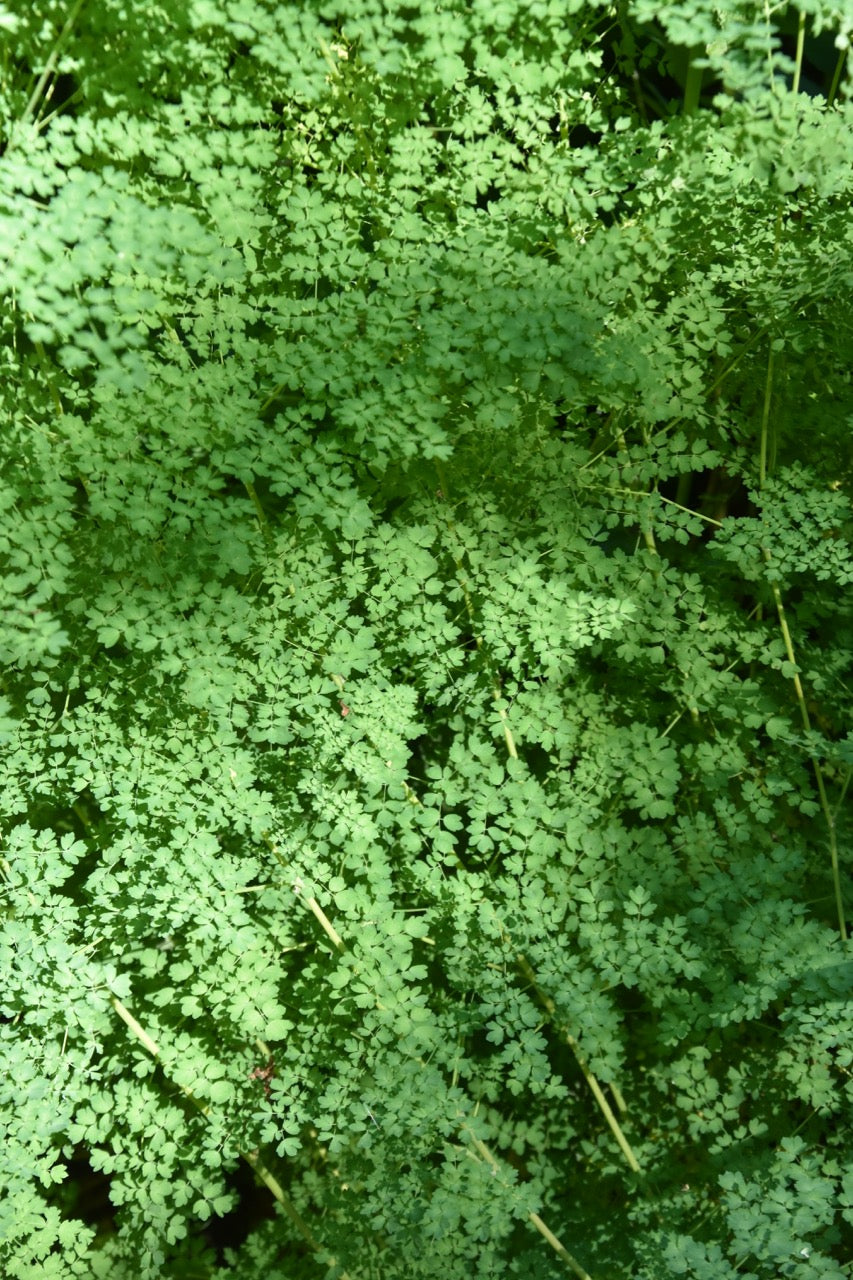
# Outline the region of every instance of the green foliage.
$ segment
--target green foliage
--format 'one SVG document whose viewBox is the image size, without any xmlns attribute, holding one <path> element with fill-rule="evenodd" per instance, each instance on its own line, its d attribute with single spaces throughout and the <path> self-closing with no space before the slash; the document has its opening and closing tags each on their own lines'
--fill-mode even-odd
<svg viewBox="0 0 853 1280">
<path fill-rule="evenodd" d="M 851 748 L 851 125 L 848 11 L 811 0 L 789 14 L 737 5 L 561 2 L 274 4 L 269 0 L 63 6 L 42 0 L 0 9 L 0 561 L 2 921 L 0 1263 L 6 1277 L 466 1278 L 852 1276 L 853 1190 L 849 1173 L 852 1034 L 844 900 Z M 811 97 L 799 82 L 820 73 L 827 33 L 836 53 Z"/>
</svg>

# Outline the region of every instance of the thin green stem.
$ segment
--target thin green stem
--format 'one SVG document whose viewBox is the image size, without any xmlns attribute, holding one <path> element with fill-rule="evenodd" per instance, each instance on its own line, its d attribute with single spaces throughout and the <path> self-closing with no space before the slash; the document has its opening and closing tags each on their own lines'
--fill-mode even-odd
<svg viewBox="0 0 853 1280">
<path fill-rule="evenodd" d="M 768 451 L 771 434 L 770 419 L 774 365 L 774 354 L 771 342 L 768 354 L 767 369 L 761 421 L 759 458 L 759 488 L 763 490 L 766 483 L 768 472 Z"/>
<path fill-rule="evenodd" d="M 358 118 L 358 106 L 341 72 L 340 64 L 333 59 L 330 47 L 321 38 L 319 45 L 323 57 L 331 73 L 330 82 L 337 87 L 342 97 L 347 103 L 349 120 L 363 156 L 368 183 L 375 194 L 377 191 L 377 173 L 374 156 L 374 149 L 368 141 Z M 336 46 L 339 58 L 345 60 L 349 57 L 348 51 L 341 51 L 340 47 Z"/>
<path fill-rule="evenodd" d="M 714 395 L 721 385 L 741 360 L 768 332 L 767 326 L 757 330 L 752 336 L 730 360 L 719 373 L 708 389 L 708 397 Z M 656 443 L 664 439 L 676 429 L 687 421 L 686 415 L 682 415 L 668 422 L 651 436 L 651 442 Z"/>
<path fill-rule="evenodd" d="M 535 1227 L 552 1246 L 561 1258 L 581 1280 L 591 1280 L 587 1273 L 568 1252 L 558 1239 L 537 1215 L 530 1213 L 528 1217 Z M 307 898 L 306 902 L 323 929 L 341 955 L 347 951 L 346 945 L 319 905 L 313 898 Z M 459 1132 L 468 1132 L 475 1147 L 488 1161 L 497 1173 L 499 1167 L 498 1162 L 481 1141 L 469 1131 L 467 1124 L 462 1124 Z M 600 1088 L 586 1067 L 585 1074 L 594 1081 L 594 1089 L 601 1093 Z M 583 1060 L 576 1047 L 576 1056 L 584 1069 Z M 606 1101 L 601 1094 L 602 1106 L 610 1110 Z M 294 887 L 297 893 L 301 893 L 301 887 L 298 881 Z M 635 1172 L 639 1172 L 639 1166 L 635 1163 Z M 618 1130 L 618 1125 L 614 1116 L 613 1121 Z M 416 796 L 413 803 L 420 804 Z"/>
<path fill-rule="evenodd" d="M 800 10 L 798 17 L 797 39 L 795 59 L 795 67 L 792 84 L 792 90 L 794 94 L 798 93 L 800 84 L 804 52 L 804 47 L 806 24 L 806 15 L 804 11 Z"/>
<path fill-rule="evenodd" d="M 536 1229 L 551 1246 L 579 1280 L 591 1280 L 590 1276 L 565 1248 L 560 1241 L 550 1230 L 537 1213 L 530 1211 L 529 1219 Z"/>
<path fill-rule="evenodd" d="M 527 1218 L 536 1229 L 551 1246 L 562 1260 L 579 1280 L 592 1280 L 588 1273 L 566 1249 L 562 1243 L 547 1226 L 537 1213 L 530 1211 Z M 499 1163 L 484 1142 L 471 1132 L 467 1125 L 463 1124 L 460 1130 L 469 1134 L 471 1144 L 480 1157 L 487 1163 L 496 1177 L 500 1176 L 501 1170 Z M 469 1154 L 476 1156 L 469 1148 Z M 510 1184 L 504 1184 L 508 1189 Z"/>
<path fill-rule="evenodd" d="M 270 528 L 261 502 L 254 485 L 251 481 L 244 481 L 244 487 L 254 507 L 262 536 L 265 542 L 269 542 L 271 538 Z"/>
<path fill-rule="evenodd" d="M 82 89 L 78 88 L 64 100 L 47 115 L 42 117 L 38 122 L 37 129 L 39 133 L 43 132 L 54 118 L 55 119 L 63 110 L 67 110 L 71 105 L 79 101 L 82 96 Z"/>
<path fill-rule="evenodd" d="M 643 91 L 637 64 L 637 55 L 636 42 L 631 28 L 627 0 L 620 0 L 617 4 L 618 25 L 621 29 L 622 36 L 621 45 L 628 62 L 625 71 L 632 83 L 639 115 L 645 125 L 649 124 Z"/>
<path fill-rule="evenodd" d="M 768 330 L 764 327 L 757 330 L 723 368 L 708 389 L 708 397 L 713 396 L 728 376 L 736 367 L 744 356 L 767 334 Z M 651 443 L 660 443 L 687 420 L 684 414 L 668 422 L 650 437 Z M 605 446 L 578 467 L 578 471 L 585 471 L 610 452 L 619 435 L 614 434 Z M 275 400 L 276 391 L 270 398 Z"/>
<path fill-rule="evenodd" d="M 703 76 L 703 69 L 696 67 L 696 59 L 701 51 L 700 46 L 694 46 L 689 52 L 684 92 L 683 109 L 683 115 L 691 115 L 695 114 L 699 106 Z"/>
<path fill-rule="evenodd" d="M 623 1115 L 627 1113 L 627 1105 L 621 1091 L 614 1081 L 609 1084 L 610 1091 L 614 1099 L 618 1110 Z"/>
<path fill-rule="evenodd" d="M 848 57 L 849 49 L 845 48 L 840 50 L 827 95 L 827 109 L 833 105 L 838 89 L 843 71 Z"/>
<path fill-rule="evenodd" d="M 496 677 L 491 672 L 492 694 L 501 723 L 509 757 L 518 760 L 517 746 L 505 710 L 501 705 L 502 695 L 500 685 Z M 453 550 L 452 553 L 457 572 L 457 577 L 462 589 L 466 612 L 473 631 L 477 631 L 473 603 L 464 574 L 464 568 L 461 560 Z M 449 503 L 449 493 L 446 473 L 441 463 L 436 461 L 436 470 L 444 503 Z M 480 635 L 475 634 L 474 639 L 477 650 L 487 659 L 487 655 Z M 448 514 L 446 521 L 449 530 L 452 534 L 454 530 L 453 522 Z"/>
<path fill-rule="evenodd" d="M 75 0 L 74 4 L 53 47 L 40 77 L 33 90 L 20 121 L 19 126 L 27 124 L 34 114 L 46 86 L 56 67 L 59 55 L 75 23 L 86 0 Z M 9 139 L 9 147 L 11 147 L 13 139 Z"/>
<path fill-rule="evenodd" d="M 827 826 L 834 894 L 841 940 L 847 942 L 847 932 L 842 889 L 835 817 L 829 803 L 822 766 L 815 752 L 809 747 L 808 752 L 813 766 L 821 809 Z M 793 669 L 792 682 L 804 729 L 808 736 L 811 732 L 811 722 L 804 690 L 796 660 L 794 647 L 778 582 L 771 583 L 779 625 L 788 661 Z M 773 374 L 773 353 L 772 345 L 769 352 L 761 424 L 759 455 L 759 488 L 763 491 L 774 464 L 775 442 L 772 437 L 770 414 Z M 763 558 L 768 565 L 772 563 L 772 552 L 764 543 L 761 548 Z"/>
<path fill-rule="evenodd" d="M 660 501 L 677 509 L 692 517 L 706 522 L 718 528 L 722 528 L 722 522 L 686 506 L 675 500 L 667 497 L 658 491 L 656 495 Z M 597 485 L 593 487 L 598 491 L 627 496 L 642 498 L 650 496 L 647 491 L 641 491 L 615 486 Z"/>
<path fill-rule="evenodd" d="M 240 1154 L 271 1192 L 286 1214 L 313 1251 L 320 1251 L 320 1246 L 308 1225 L 301 1216 L 290 1198 L 270 1171 L 264 1164 L 257 1151 L 241 1151 Z M 129 1010 L 115 995 L 111 995 L 110 1003 L 117 1014 L 150 1055 L 162 1065 L 160 1048 Z M 195 1108 L 207 1118 L 211 1113 L 210 1107 L 199 1100 L 187 1086 L 178 1085 L 181 1091 Z M 341 1280 L 350 1280 L 346 1273 L 341 1273 Z"/>
<path fill-rule="evenodd" d="M 515 960 L 543 1008 L 553 1021 L 564 1042 L 570 1048 L 589 1087 L 630 1168 L 637 1174 L 641 1174 L 641 1167 L 616 1117 L 574 1036 L 563 1026 L 559 1024 L 556 1017 L 557 1009 L 553 999 L 539 987 L 535 973 L 524 955 L 517 951 Z M 511 939 L 501 925 L 506 943 L 512 945 Z M 624 1099 L 620 1093 L 621 1109 L 625 1110 Z"/>
<path fill-rule="evenodd" d="M 842 808 L 846 794 L 853 772 L 853 766 L 849 766 L 847 770 L 845 778 L 840 791 L 838 801 L 833 812 L 833 818 L 837 820 L 837 818 Z"/>
<path fill-rule="evenodd" d="M 655 557 L 659 557 L 651 521 L 647 525 L 641 524 L 640 529 L 647 550 Z M 624 432 L 620 431 L 617 437 L 617 446 L 620 453 L 628 453 Z M 648 433 L 643 428 L 644 444 L 649 445 Z M 649 497 L 650 493 L 643 493 L 642 496 Z M 651 491 L 656 493 L 656 485 Z"/>
<path fill-rule="evenodd" d="M 55 379 L 43 345 L 40 341 L 36 341 L 34 345 L 35 351 L 49 388 L 56 412 L 57 418 L 61 418 L 64 413 L 64 409 L 61 398 L 57 389 Z"/>
<path fill-rule="evenodd" d="M 848 937 L 845 916 L 835 816 L 829 803 L 822 766 L 815 752 L 809 748 L 809 755 L 813 766 L 821 809 L 827 826 L 834 894 L 838 918 L 840 936 L 845 943 Z M 795 652 L 778 583 L 771 584 L 788 661 L 796 668 Z M 795 669 L 792 679 L 803 726 L 808 735 L 811 731 L 811 722 L 804 690 L 799 671 Z M 770 563 L 772 559 L 769 548 L 761 547 L 765 562 Z"/>
</svg>

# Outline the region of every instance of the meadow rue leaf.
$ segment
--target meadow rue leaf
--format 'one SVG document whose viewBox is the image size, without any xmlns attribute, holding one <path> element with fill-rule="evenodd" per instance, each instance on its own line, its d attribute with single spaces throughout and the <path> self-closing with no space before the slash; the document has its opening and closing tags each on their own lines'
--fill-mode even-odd
<svg viewBox="0 0 853 1280">
<path fill-rule="evenodd" d="M 0 1272 L 8 1277 L 270 1277 L 287 1272 L 455 1280 L 484 1276 L 776 1277 L 799 1269 L 840 1277 L 851 1223 L 848 1000 L 844 844 L 850 764 L 851 89 L 846 18 L 820 0 L 788 13 L 732 6 L 535 0 L 285 6 L 265 0 L 67 7 L 46 0 L 6 16 L 0 96 L 0 653 L 0 956 L 6 978 L 0 999 Z"/>
</svg>

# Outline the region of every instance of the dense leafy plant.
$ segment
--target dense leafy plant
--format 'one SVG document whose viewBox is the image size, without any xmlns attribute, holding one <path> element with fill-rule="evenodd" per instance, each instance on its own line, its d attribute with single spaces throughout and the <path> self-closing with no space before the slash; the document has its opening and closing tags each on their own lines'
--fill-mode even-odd
<svg viewBox="0 0 853 1280">
<path fill-rule="evenodd" d="M 853 1184 L 849 1169 L 853 1019 L 844 899 L 845 802 L 851 771 L 851 196 L 850 11 L 816 0 L 786 6 L 453 0 L 443 4 L 176 0 L 168 6 L 40 2 L 1 8 L 0 161 L 2 692 L 2 1274 L 11 1277 L 547 1277 L 850 1277 Z"/>
</svg>

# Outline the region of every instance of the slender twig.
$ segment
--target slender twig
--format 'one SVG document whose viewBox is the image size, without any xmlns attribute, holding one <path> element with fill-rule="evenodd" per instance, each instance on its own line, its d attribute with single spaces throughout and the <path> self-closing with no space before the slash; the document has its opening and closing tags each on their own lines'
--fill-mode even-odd
<svg viewBox="0 0 853 1280">
<path fill-rule="evenodd" d="M 675 500 L 669 498 L 655 490 L 655 497 L 662 502 L 675 508 L 694 518 L 704 521 L 718 528 L 722 528 L 722 522 L 686 506 Z M 647 498 L 652 495 L 647 491 L 638 490 L 617 486 L 602 485 L 592 486 L 599 492 L 611 493 L 615 495 L 630 496 L 640 498 Z"/>
<path fill-rule="evenodd" d="M 314 897 L 309 896 L 304 899 L 307 905 L 339 953 L 344 953 L 346 949 L 345 944 Z M 301 880 L 297 879 L 293 885 L 294 892 L 300 897 L 303 888 Z"/>
<path fill-rule="evenodd" d="M 565 1027 L 558 1022 L 555 1016 L 557 1012 L 555 1002 L 540 986 L 534 970 L 524 955 L 517 951 L 515 961 L 540 1003 L 554 1023 L 559 1034 L 572 1051 L 588 1085 L 629 1166 L 636 1173 L 642 1173 L 641 1168 L 621 1128 L 615 1115 L 580 1049 L 577 1041 Z M 619 1110 L 624 1114 L 627 1110 L 624 1098 L 617 1086 L 611 1083 L 610 1088 Z M 496 920 L 505 944 L 515 949 L 511 937 L 501 921 Z M 410 802 L 420 806 L 420 801 L 407 786 L 406 790 Z"/>
<path fill-rule="evenodd" d="M 640 1166 L 611 1108 L 580 1050 L 577 1042 L 565 1028 L 558 1028 L 563 1039 L 571 1049 L 601 1111 L 632 1171 L 639 1174 Z M 520 967 L 531 984 L 546 1011 L 553 1017 L 556 1007 L 553 1001 L 539 988 L 534 972 L 523 955 L 519 954 L 517 958 Z M 498 706 L 504 729 L 508 752 L 511 758 L 518 758 L 513 736 L 502 708 Z M 473 623 L 474 617 L 473 607 L 462 572 L 461 561 L 454 555 L 469 617 Z M 442 493 L 446 501 L 448 497 L 447 479 L 441 464 L 436 463 Z M 658 555 L 652 532 L 648 530 L 647 545 L 652 553 Z M 624 435 L 620 432 L 618 437 L 620 450 L 626 450 Z M 493 689 L 496 702 L 501 694 L 496 682 Z M 475 637 L 478 650 L 483 648 L 482 637 Z M 508 941 L 508 934 L 500 925 L 504 938 Z M 452 530 L 452 521 L 448 518 L 448 527 Z"/>
<path fill-rule="evenodd" d="M 847 940 L 847 931 L 840 868 L 835 816 L 829 803 L 823 770 L 817 755 L 811 747 L 806 748 L 813 767 L 821 809 L 827 826 L 834 894 L 838 918 L 840 936 L 843 941 Z M 794 648 L 778 583 L 774 581 L 771 585 L 788 661 L 794 668 L 792 679 L 803 726 L 807 735 L 811 733 L 811 722 L 804 690 L 796 662 Z M 762 553 L 766 563 L 771 563 L 772 557 L 768 547 L 762 547 Z"/>
<path fill-rule="evenodd" d="M 853 775 L 853 765 L 848 767 L 839 795 L 838 801 L 832 815 L 836 820 L 842 808 L 849 784 Z"/>
<path fill-rule="evenodd" d="M 723 368 L 708 388 L 707 395 L 712 396 L 742 359 L 767 333 L 767 326 L 757 329 Z M 650 437 L 650 442 L 656 444 L 664 440 L 677 428 L 687 421 L 686 415 L 680 415 L 665 424 Z M 608 454 L 618 439 L 615 433 L 605 447 L 589 458 L 577 468 L 578 472 L 586 470 Z"/>
<path fill-rule="evenodd" d="M 615 1082 L 610 1082 L 609 1087 L 612 1094 L 618 1110 L 623 1115 L 627 1113 L 627 1105 L 621 1091 Z"/>
</svg>

